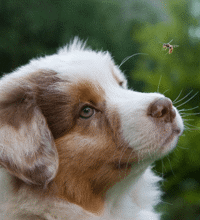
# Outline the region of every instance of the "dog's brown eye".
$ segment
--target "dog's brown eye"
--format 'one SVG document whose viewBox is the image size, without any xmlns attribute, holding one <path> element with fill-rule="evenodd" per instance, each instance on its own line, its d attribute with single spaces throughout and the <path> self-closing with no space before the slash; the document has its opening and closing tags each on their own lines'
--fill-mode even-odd
<svg viewBox="0 0 200 220">
<path fill-rule="evenodd" d="M 88 106 L 87 106 L 83 108 L 80 113 L 80 117 L 83 118 L 87 118 L 91 117 L 94 113 L 94 109 Z"/>
</svg>

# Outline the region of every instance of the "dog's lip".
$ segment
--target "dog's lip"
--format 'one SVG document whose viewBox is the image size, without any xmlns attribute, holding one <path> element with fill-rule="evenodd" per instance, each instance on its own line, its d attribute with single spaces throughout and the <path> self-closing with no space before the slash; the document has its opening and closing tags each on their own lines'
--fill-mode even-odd
<svg viewBox="0 0 200 220">
<path fill-rule="evenodd" d="M 183 130 L 179 128 L 174 128 L 169 136 L 167 137 L 162 145 L 164 146 L 165 145 L 172 141 L 175 136 L 181 136 L 183 132 Z"/>
<path fill-rule="evenodd" d="M 183 127 L 179 126 L 175 126 L 172 130 L 172 133 L 175 135 L 181 136 L 182 135 L 184 130 L 184 125 Z"/>
<path fill-rule="evenodd" d="M 180 136 L 181 135 L 183 131 L 179 128 L 174 129 L 172 130 L 172 134 L 174 134 Z"/>
</svg>

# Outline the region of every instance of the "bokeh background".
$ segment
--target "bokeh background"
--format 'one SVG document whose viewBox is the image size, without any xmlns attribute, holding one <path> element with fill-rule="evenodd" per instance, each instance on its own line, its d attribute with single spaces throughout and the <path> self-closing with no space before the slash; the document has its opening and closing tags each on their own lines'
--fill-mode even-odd
<svg viewBox="0 0 200 220">
<path fill-rule="evenodd" d="M 155 171 L 166 180 L 161 185 L 164 192 L 162 202 L 156 209 L 164 213 L 162 220 L 200 220 L 200 118 L 199 111 L 200 93 L 196 94 L 200 89 L 200 4 L 200 0 L 99 0 L 45 0 L 41 1 L 33 0 L 0 0 L 0 71 L 1 75 L 12 71 L 19 66 L 28 62 L 31 58 L 56 52 L 57 48 L 66 44 L 76 35 L 87 42 L 93 49 L 102 50 L 109 50 L 118 66 L 127 57 L 137 53 L 120 67 L 128 77 L 130 87 L 142 92 L 154 92 L 159 91 L 174 100 L 180 95 L 175 104 L 183 115 L 186 129 L 176 148 L 170 155 L 155 163 Z M 162 45 L 172 40 L 171 44 L 179 45 L 170 55 L 163 49 Z"/>
</svg>

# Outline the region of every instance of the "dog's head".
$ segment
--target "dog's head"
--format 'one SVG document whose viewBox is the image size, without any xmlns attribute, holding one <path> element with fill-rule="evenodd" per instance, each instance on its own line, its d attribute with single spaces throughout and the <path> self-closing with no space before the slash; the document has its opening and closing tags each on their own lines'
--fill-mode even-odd
<svg viewBox="0 0 200 220">
<path fill-rule="evenodd" d="M 57 54 L 33 60 L 28 64 L 3 77 L 0 82 L 0 164 L 8 170 L 21 184 L 46 186 L 53 182 L 56 187 L 57 196 L 82 206 L 90 211 L 94 211 L 100 207 L 102 197 L 109 188 L 129 174 L 131 170 L 139 171 L 140 164 L 148 165 L 158 158 L 162 157 L 174 148 L 183 130 L 183 122 L 177 110 L 172 104 L 171 100 L 158 93 L 140 93 L 127 88 L 127 82 L 124 75 L 114 63 L 109 53 L 95 52 L 89 49 L 85 49 L 76 39 L 71 46 L 59 50 Z"/>
</svg>

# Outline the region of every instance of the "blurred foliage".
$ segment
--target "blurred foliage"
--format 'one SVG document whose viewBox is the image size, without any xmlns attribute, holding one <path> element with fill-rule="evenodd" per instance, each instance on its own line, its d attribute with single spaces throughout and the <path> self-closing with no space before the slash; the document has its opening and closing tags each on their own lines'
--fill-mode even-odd
<svg viewBox="0 0 200 220">
<path fill-rule="evenodd" d="M 127 61 L 120 67 L 128 77 L 130 87 L 143 92 L 154 92 L 159 91 L 174 100 L 180 94 L 178 100 L 183 99 L 175 104 L 183 114 L 186 130 L 180 140 L 176 149 L 168 156 L 156 162 L 155 170 L 167 180 L 162 185 L 164 192 L 163 201 L 156 209 L 164 213 L 162 220 L 200 220 L 200 151 L 199 140 L 200 124 L 199 115 L 194 115 L 200 111 L 198 107 L 200 94 L 192 97 L 200 88 L 199 60 L 200 54 L 200 36 L 189 35 L 195 28 L 199 28 L 199 13 L 192 13 L 193 2 L 197 6 L 199 1 L 175 0 L 158 1 L 148 0 L 84 0 L 46 0 L 42 1 L 28 0 L 0 0 L 0 51 L 1 73 L 9 72 L 17 67 L 26 63 L 34 57 L 55 52 L 57 48 L 69 42 L 74 36 L 78 36 L 82 39 L 87 40 L 89 45 L 94 49 L 109 50 L 118 65 L 127 57 L 137 53 L 144 53 L 148 55 L 138 54 Z M 163 48 L 163 44 L 173 40 L 171 44 L 180 45 L 174 49 L 173 54 L 169 54 Z M 194 108 L 188 111 L 182 110 Z"/>
</svg>

